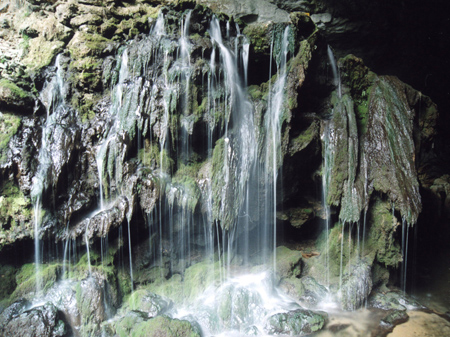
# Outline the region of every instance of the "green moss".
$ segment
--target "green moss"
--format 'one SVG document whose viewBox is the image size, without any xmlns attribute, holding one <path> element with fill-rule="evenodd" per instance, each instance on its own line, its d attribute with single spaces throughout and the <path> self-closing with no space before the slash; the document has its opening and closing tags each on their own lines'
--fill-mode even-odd
<svg viewBox="0 0 450 337">
<path fill-rule="evenodd" d="M 61 264 L 42 264 L 39 269 L 39 273 L 40 274 L 36 275 L 36 271 L 35 264 L 26 264 L 21 267 L 20 271 L 16 275 L 16 282 L 17 286 L 11 296 L 12 301 L 16 300 L 20 298 L 31 298 L 35 296 L 36 284 L 37 280 L 41 281 L 42 288 L 44 292 L 48 291 L 55 283 L 58 279 L 60 275 L 61 271 Z"/>
<path fill-rule="evenodd" d="M 11 181 L 7 181 L 1 188 L 0 205 L 0 224 L 1 226 L 0 233 L 7 231 L 12 232 L 19 229 L 24 230 L 31 223 L 32 213 L 32 209 L 29 198 L 28 200 L 19 188 Z M 0 236 L 0 247 L 6 243 L 6 237 L 3 235 Z"/>
<path fill-rule="evenodd" d="M 50 41 L 46 40 L 43 36 L 39 36 L 39 37 L 31 39 L 29 42 L 29 51 L 27 55 L 23 60 L 23 64 L 27 66 L 28 69 L 34 72 L 38 72 L 42 68 L 51 64 L 57 54 L 61 52 L 65 44 L 63 41 Z"/>
<path fill-rule="evenodd" d="M 72 57 L 75 60 L 83 58 L 90 56 L 102 56 L 104 50 L 111 41 L 99 34 L 93 33 L 95 34 L 85 32 L 77 31 L 75 35 L 72 39 L 68 46 L 67 46 Z"/>
<path fill-rule="evenodd" d="M 31 37 L 24 33 L 22 33 L 22 40 L 19 45 L 23 49 L 23 53 L 26 54 L 29 52 L 30 43 Z"/>
<path fill-rule="evenodd" d="M 0 281 L 1 279 L 0 288 L 0 301 L 3 300 L 8 300 L 10 295 L 14 290 L 16 287 L 17 283 L 15 275 L 17 270 L 13 267 L 9 265 L 0 265 Z"/>
<path fill-rule="evenodd" d="M 161 153 L 158 143 L 146 143 L 144 148 L 140 150 L 138 156 L 140 161 L 146 166 L 153 169 L 162 168 L 164 172 L 171 172 L 174 164 L 174 162 L 170 157 L 166 149 L 163 149 Z"/>
<path fill-rule="evenodd" d="M 259 100 L 263 98 L 263 92 L 261 91 L 261 87 L 257 85 L 252 85 L 248 87 L 248 93 L 252 100 L 255 101 Z"/>
<path fill-rule="evenodd" d="M 184 295 L 182 278 L 180 274 L 175 274 L 169 279 L 161 283 L 153 283 L 146 287 L 149 291 L 164 296 L 170 299 L 176 303 L 182 303 L 184 299 Z"/>
<path fill-rule="evenodd" d="M 10 139 L 16 134 L 21 124 L 21 118 L 15 115 L 4 113 L 0 113 L 0 164 L 3 164 L 7 159 L 7 150 Z M 4 81 L 0 79 L 0 86 L 2 85 L 1 81 Z"/>
<path fill-rule="evenodd" d="M 251 48 L 253 48 L 254 52 L 258 54 L 261 53 L 266 54 L 270 54 L 271 39 L 270 30 L 272 27 L 272 23 L 253 23 L 245 27 L 242 33 L 249 38 Z"/>
<path fill-rule="evenodd" d="M 10 96 L 11 96 L 15 99 L 26 99 L 30 97 L 30 94 L 17 86 L 16 84 L 4 78 L 3 78 L 1 79 L 0 80 L 0 90 L 8 90 Z"/>
<path fill-rule="evenodd" d="M 117 334 L 121 337 L 166 337 L 200 337 L 200 333 L 187 321 L 183 320 L 174 319 L 164 316 L 159 316 L 149 320 L 145 320 L 140 316 L 136 314 L 132 314 L 124 317 L 119 323 L 117 327 Z"/>
<path fill-rule="evenodd" d="M 373 260 L 375 258 L 381 264 L 387 267 L 397 267 L 402 260 L 401 248 L 394 238 L 395 232 L 399 225 L 396 219 L 392 214 L 389 204 L 381 201 L 382 200 L 377 200 L 370 210 L 368 216 L 370 227 L 366 246 L 364 254 Z"/>
<path fill-rule="evenodd" d="M 206 290 L 206 288 L 215 282 L 215 281 L 220 280 L 220 265 L 218 261 L 214 263 L 210 261 L 205 260 L 205 261 L 197 263 L 186 269 L 184 276 L 183 283 L 183 290 L 184 296 L 187 301 L 191 301 L 195 299 Z"/>
<path fill-rule="evenodd" d="M 220 266 L 219 262 L 213 262 L 204 260 L 205 261 L 194 264 L 185 270 L 183 277 L 178 274 L 173 275 L 170 279 L 160 282 L 156 282 L 147 286 L 145 289 L 159 295 L 166 297 L 179 304 L 186 303 L 190 303 L 206 290 L 206 288 L 218 280 L 220 280 Z"/>
<path fill-rule="evenodd" d="M 284 246 L 280 246 L 276 248 L 276 270 L 278 279 L 294 277 L 299 277 L 301 273 L 301 263 L 302 255 L 300 251 L 292 250 Z"/>
<path fill-rule="evenodd" d="M 172 185 L 181 187 L 186 195 L 188 196 L 187 207 L 193 212 L 201 196 L 200 190 L 196 180 L 197 174 L 201 166 L 201 163 L 195 163 L 188 165 L 181 164 L 179 168 L 175 174 L 172 180 Z"/>
<path fill-rule="evenodd" d="M 289 145 L 289 154 L 292 156 L 306 148 L 312 141 L 314 138 L 318 136 L 319 130 L 319 123 L 315 120 L 308 128 L 299 134 L 296 138 L 292 139 Z"/>
</svg>

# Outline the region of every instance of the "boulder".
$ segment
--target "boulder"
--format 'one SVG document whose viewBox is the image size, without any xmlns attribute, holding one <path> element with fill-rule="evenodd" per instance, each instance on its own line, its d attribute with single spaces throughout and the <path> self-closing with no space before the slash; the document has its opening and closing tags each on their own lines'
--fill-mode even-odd
<svg viewBox="0 0 450 337">
<path fill-rule="evenodd" d="M 56 307 L 52 303 L 48 302 L 43 305 L 31 308 L 22 312 L 18 315 L 13 315 L 9 321 L 4 326 L 2 335 L 5 337 L 22 336 L 30 336 L 51 337 L 64 336 L 66 332 L 65 324 L 60 318 Z"/>
<path fill-rule="evenodd" d="M 7 110 L 22 114 L 29 114 L 33 113 L 35 105 L 35 99 L 32 94 L 23 89 L 19 87 L 14 83 L 4 78 L 0 80 L 0 108 L 2 111 Z"/>
<path fill-rule="evenodd" d="M 355 263 L 348 266 L 348 271 L 342 276 L 341 301 L 341 305 L 344 310 L 355 310 L 362 306 L 372 289 L 372 283 L 371 266 L 367 263 L 361 260 L 360 260 Z"/>
<path fill-rule="evenodd" d="M 287 335 L 304 336 L 318 331 L 324 327 L 327 319 L 327 314 L 322 312 L 316 312 L 304 309 L 298 309 L 296 310 L 277 314 L 270 316 L 265 324 L 264 329 L 267 334 L 274 335 Z"/>
<path fill-rule="evenodd" d="M 170 300 L 162 297 L 156 294 L 144 289 L 139 289 L 132 293 L 129 300 L 130 309 L 134 310 L 138 310 L 147 313 L 149 319 L 162 314 L 171 308 L 174 303 Z"/>
</svg>

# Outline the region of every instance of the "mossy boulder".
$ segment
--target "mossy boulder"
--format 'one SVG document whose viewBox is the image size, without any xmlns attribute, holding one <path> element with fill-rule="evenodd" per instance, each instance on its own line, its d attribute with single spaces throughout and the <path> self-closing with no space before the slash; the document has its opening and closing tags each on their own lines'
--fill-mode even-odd
<svg viewBox="0 0 450 337">
<path fill-rule="evenodd" d="M 309 207 L 304 207 L 306 208 L 292 208 L 282 212 L 277 213 L 277 218 L 285 221 L 289 221 L 290 225 L 294 227 L 295 228 L 301 228 L 304 224 L 310 220 L 315 216 L 314 211 L 313 209 Z"/>
<path fill-rule="evenodd" d="M 4 78 L 0 79 L 0 109 L 8 111 L 13 111 L 17 113 L 24 114 L 28 114 L 33 112 L 35 103 L 34 105 L 35 100 L 32 94 L 25 90 L 19 87 L 14 83 Z M 0 116 L 3 122 L 7 122 L 13 118 L 13 116 L 6 114 Z M 5 126 L 1 125 L 2 129 L 7 126 L 7 123 Z M 16 128 L 17 131 L 17 125 Z"/>
<path fill-rule="evenodd" d="M 22 312 L 18 315 L 11 317 L 11 318 L 0 331 L 4 333 L 3 336 L 7 337 L 33 335 L 32 336 L 52 337 L 63 336 L 66 334 L 66 329 L 65 324 L 59 314 L 57 308 L 52 303 L 48 302 L 43 305 L 37 306 Z"/>
<path fill-rule="evenodd" d="M 276 275 L 279 280 L 284 279 L 282 278 L 299 277 L 302 270 L 302 255 L 300 251 L 292 250 L 284 246 L 280 246 L 276 248 L 275 257 L 276 255 Z"/>
<path fill-rule="evenodd" d="M 31 232 L 33 231 L 33 225 L 32 220 L 33 214 L 30 201 L 16 185 L 12 182 L 8 181 L 4 185 L 0 187 L 1 194 L 0 199 L 0 249 L 4 246 L 22 238 L 31 236 Z"/>
<path fill-rule="evenodd" d="M 301 295 L 300 300 L 305 302 L 311 305 L 316 305 L 321 301 L 325 299 L 328 294 L 328 290 L 322 285 L 317 282 L 313 277 L 309 276 L 305 276 L 305 277 L 300 278 L 303 290 L 303 294 Z"/>
<path fill-rule="evenodd" d="M 111 41 L 106 38 L 98 34 L 94 33 L 90 34 L 85 32 L 77 31 L 67 46 L 72 57 L 74 60 L 90 56 L 103 56 L 103 52 Z"/>
<path fill-rule="evenodd" d="M 341 298 L 341 304 L 343 309 L 353 311 L 362 306 L 372 290 L 372 283 L 371 266 L 365 261 L 359 260 L 354 263 L 349 263 L 347 270 L 342 277 Z"/>
<path fill-rule="evenodd" d="M 369 258 L 372 259 L 376 258 L 378 262 L 386 267 L 397 267 L 403 260 L 400 246 L 395 239 L 396 230 L 399 228 L 400 224 L 392 213 L 392 210 L 389 204 L 380 200 L 376 200 L 369 212 L 368 216 L 370 227 L 366 241 L 365 250 L 364 254 Z"/>
<path fill-rule="evenodd" d="M 264 327 L 265 332 L 271 335 L 289 335 L 302 336 L 311 334 L 320 330 L 325 326 L 327 319 L 327 314 L 322 312 L 318 312 L 302 309 L 273 315 L 269 317 Z"/>
<path fill-rule="evenodd" d="M 171 301 L 151 292 L 145 289 L 138 289 L 132 293 L 128 300 L 129 306 L 131 310 L 138 310 L 144 312 L 148 314 L 148 318 L 154 317 L 159 315 L 170 309 L 173 303 Z"/>
<path fill-rule="evenodd" d="M 3 113 L 0 112 L 0 165 L 2 165 L 7 161 L 8 155 L 8 147 L 10 139 L 17 133 L 21 125 L 21 118 L 13 114 Z"/>
<path fill-rule="evenodd" d="M 265 312 L 261 295 L 257 292 L 248 288 L 233 284 L 229 284 L 218 289 L 217 298 L 218 302 L 217 313 L 222 326 L 228 329 L 242 330 L 246 327 L 255 323 L 259 317 L 264 316 Z"/>
<path fill-rule="evenodd" d="M 257 23 L 252 23 L 246 26 L 243 31 L 243 34 L 248 37 L 250 41 L 250 45 L 252 49 L 255 54 L 263 54 L 268 55 L 270 54 L 271 38 L 271 29 L 273 25 L 271 22 L 255 22 Z"/>
<path fill-rule="evenodd" d="M 34 263 L 32 264 L 24 264 L 16 275 L 16 281 L 17 287 L 11 295 L 11 300 L 15 300 L 22 298 L 32 299 L 36 294 L 36 288 L 38 282 L 39 284 L 39 288 L 46 292 L 51 288 L 60 277 L 62 266 L 59 264 L 41 264 L 37 270 Z"/>
<path fill-rule="evenodd" d="M 57 54 L 61 52 L 66 44 L 65 42 L 56 40 L 54 41 L 49 41 L 42 36 L 37 37 L 29 40 L 27 49 L 28 51 L 27 56 L 23 59 L 23 63 L 33 72 L 38 73 L 42 68 L 51 64 Z"/>
<path fill-rule="evenodd" d="M 201 337 L 200 331 L 188 321 L 184 320 L 172 319 L 166 316 L 159 316 L 149 320 L 140 312 L 136 311 L 132 311 L 128 313 L 116 323 L 114 328 L 110 326 L 103 330 L 112 332 L 115 331 L 114 335 L 121 337 Z"/>
<path fill-rule="evenodd" d="M 407 322 L 409 318 L 408 314 L 404 311 L 400 310 L 395 310 L 389 313 L 381 319 L 381 322 L 388 325 L 393 326 Z"/>
</svg>

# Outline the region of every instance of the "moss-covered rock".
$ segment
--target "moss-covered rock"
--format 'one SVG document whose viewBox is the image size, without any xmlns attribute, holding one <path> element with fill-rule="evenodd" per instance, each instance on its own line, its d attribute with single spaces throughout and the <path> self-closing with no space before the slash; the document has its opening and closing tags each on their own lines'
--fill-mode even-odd
<svg viewBox="0 0 450 337">
<path fill-rule="evenodd" d="M 102 56 L 105 49 L 110 41 L 104 37 L 98 34 L 90 34 L 85 32 L 77 31 L 67 46 L 72 58 L 76 60 L 82 58 L 90 56 Z"/>
<path fill-rule="evenodd" d="M 61 52 L 66 43 L 62 41 L 49 41 L 42 36 L 37 37 L 29 40 L 29 45 L 27 49 L 28 51 L 27 56 L 23 59 L 23 63 L 30 69 L 34 72 L 39 72 L 42 68 L 51 64 L 57 54 Z"/>
<path fill-rule="evenodd" d="M 260 23 L 262 22 L 255 22 L 257 23 L 252 23 L 246 26 L 243 31 L 243 34 L 248 37 L 250 41 L 250 45 L 252 49 L 255 54 L 263 54 L 268 55 L 270 54 L 271 38 L 271 31 L 273 24 L 269 22 Z"/>
<path fill-rule="evenodd" d="M 314 211 L 313 209 L 309 207 L 304 207 L 306 208 L 292 208 L 282 212 L 278 212 L 277 214 L 277 218 L 282 220 L 289 221 L 290 225 L 296 228 L 301 228 L 304 224 L 310 220 L 315 216 Z"/>
<path fill-rule="evenodd" d="M 43 264 L 36 270 L 35 264 L 26 264 L 16 273 L 16 281 L 17 287 L 11 295 L 11 300 L 16 300 L 22 298 L 32 299 L 35 295 L 37 283 L 39 281 L 39 288 L 46 292 L 51 288 L 60 277 L 62 266 L 59 264 Z"/>
<path fill-rule="evenodd" d="M 368 215 L 370 227 L 364 253 L 371 259 L 375 258 L 381 265 L 392 267 L 397 267 L 403 260 L 400 245 L 396 241 L 394 236 L 397 229 L 400 225 L 392 212 L 390 205 L 384 202 L 377 200 L 373 206 L 372 206 Z"/>
<path fill-rule="evenodd" d="M 137 337 L 200 337 L 201 335 L 199 331 L 189 322 L 185 320 L 172 319 L 166 316 L 159 316 L 149 320 L 144 320 L 139 314 L 135 312 L 124 317 L 117 325 L 117 335 L 120 337 L 127 337 L 125 336 Z"/>
<path fill-rule="evenodd" d="M 324 327 L 327 320 L 327 316 L 326 313 L 318 312 L 302 309 L 298 309 L 298 310 L 281 313 L 269 317 L 263 329 L 270 335 L 293 335 L 300 336 L 307 335 L 319 331 Z"/>
<path fill-rule="evenodd" d="M 143 289 L 138 289 L 132 293 L 128 301 L 130 310 L 138 310 L 144 312 L 148 314 L 148 318 L 154 317 L 159 315 L 170 309 L 172 305 L 171 301 L 164 298 L 147 290 Z"/>
<path fill-rule="evenodd" d="M 302 269 L 302 255 L 300 251 L 292 250 L 284 246 L 280 246 L 276 248 L 275 257 L 276 255 L 276 274 L 279 279 L 294 277 L 299 277 L 301 273 Z"/>
<path fill-rule="evenodd" d="M 24 196 L 23 192 L 12 182 L 8 181 L 4 185 L 0 187 L 1 192 L 0 201 L 0 248 L 18 239 L 30 236 L 33 227 L 32 220 L 33 214 L 30 200 Z"/>
<path fill-rule="evenodd" d="M 317 121 L 313 121 L 307 129 L 300 133 L 297 137 L 290 139 L 289 148 L 289 152 L 290 156 L 292 156 L 306 148 L 314 139 L 318 137 L 319 133 L 319 124 Z"/>
<path fill-rule="evenodd" d="M 10 140 L 17 132 L 21 124 L 21 118 L 15 115 L 6 113 L 0 113 L 0 166 L 6 162 L 7 158 L 8 145 Z"/>
<path fill-rule="evenodd" d="M 343 309 L 353 311 L 362 306 L 372 290 L 372 283 L 371 266 L 365 261 L 359 260 L 354 263 L 349 264 L 346 271 L 342 277 L 341 296 L 341 304 Z"/>
<path fill-rule="evenodd" d="M 16 287 L 17 283 L 15 276 L 16 272 L 16 270 L 13 266 L 7 265 L 0 265 L 0 277 L 1 281 L 0 286 L 0 302 L 1 302 L 6 299 L 8 299 Z"/>
<path fill-rule="evenodd" d="M 34 98 L 31 93 L 28 92 L 19 87 L 14 83 L 4 78 L 0 79 L 0 108 L 12 111 L 23 114 L 28 113 L 32 113 L 34 109 Z M 2 128 L 6 128 L 8 124 L 8 119 L 11 125 L 13 117 L 12 115 L 5 114 L 0 116 L 2 122 L 6 123 Z M 0 139 L 0 147 L 2 143 L 3 143 Z"/>
</svg>

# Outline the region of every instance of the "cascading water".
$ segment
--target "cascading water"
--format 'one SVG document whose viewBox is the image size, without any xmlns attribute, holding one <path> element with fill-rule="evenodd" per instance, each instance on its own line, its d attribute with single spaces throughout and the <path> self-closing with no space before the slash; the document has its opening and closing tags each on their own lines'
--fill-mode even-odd
<svg viewBox="0 0 450 337">
<path fill-rule="evenodd" d="M 56 140 L 62 141 L 57 138 L 61 131 L 62 126 L 58 124 L 59 118 L 66 113 L 66 109 L 64 105 L 64 86 L 63 73 L 60 59 L 61 55 L 57 55 L 55 62 L 55 73 L 44 85 L 41 95 L 41 99 L 46 109 L 46 119 L 42 129 L 41 143 L 38 158 L 39 165 L 33 178 L 33 184 L 31 192 L 31 196 L 34 203 L 34 234 L 35 256 L 35 262 L 36 292 L 40 291 L 42 287 L 42 282 L 40 270 L 40 265 L 42 262 L 42 248 L 40 242 L 40 225 L 42 214 L 42 196 L 45 190 L 52 188 L 56 181 L 57 177 L 54 177 L 54 172 L 60 164 L 56 153 L 52 153 Z"/>
<path fill-rule="evenodd" d="M 341 83 L 339 71 L 333 52 L 330 46 L 327 46 L 327 52 L 333 75 L 333 83 L 337 89 L 338 91 L 338 97 L 341 98 L 342 96 L 341 87 Z"/>
<path fill-rule="evenodd" d="M 273 87 L 269 94 L 268 110 L 266 116 L 265 126 L 266 134 L 266 149 L 265 158 L 261 161 L 266 164 L 264 168 L 265 178 L 266 197 L 265 199 L 266 203 L 265 207 L 266 211 L 266 223 L 272 223 L 273 228 L 272 232 L 273 238 L 272 242 L 273 252 L 274 270 L 276 270 L 276 243 L 277 239 L 276 235 L 277 227 L 276 229 L 277 195 L 277 181 L 279 169 L 282 163 L 281 142 L 281 127 L 283 115 L 285 110 L 283 106 L 287 73 L 287 58 L 289 50 L 289 43 L 290 27 L 286 26 L 281 41 L 281 45 L 278 49 L 280 54 L 276 58 L 278 73 L 278 77 Z"/>
</svg>

